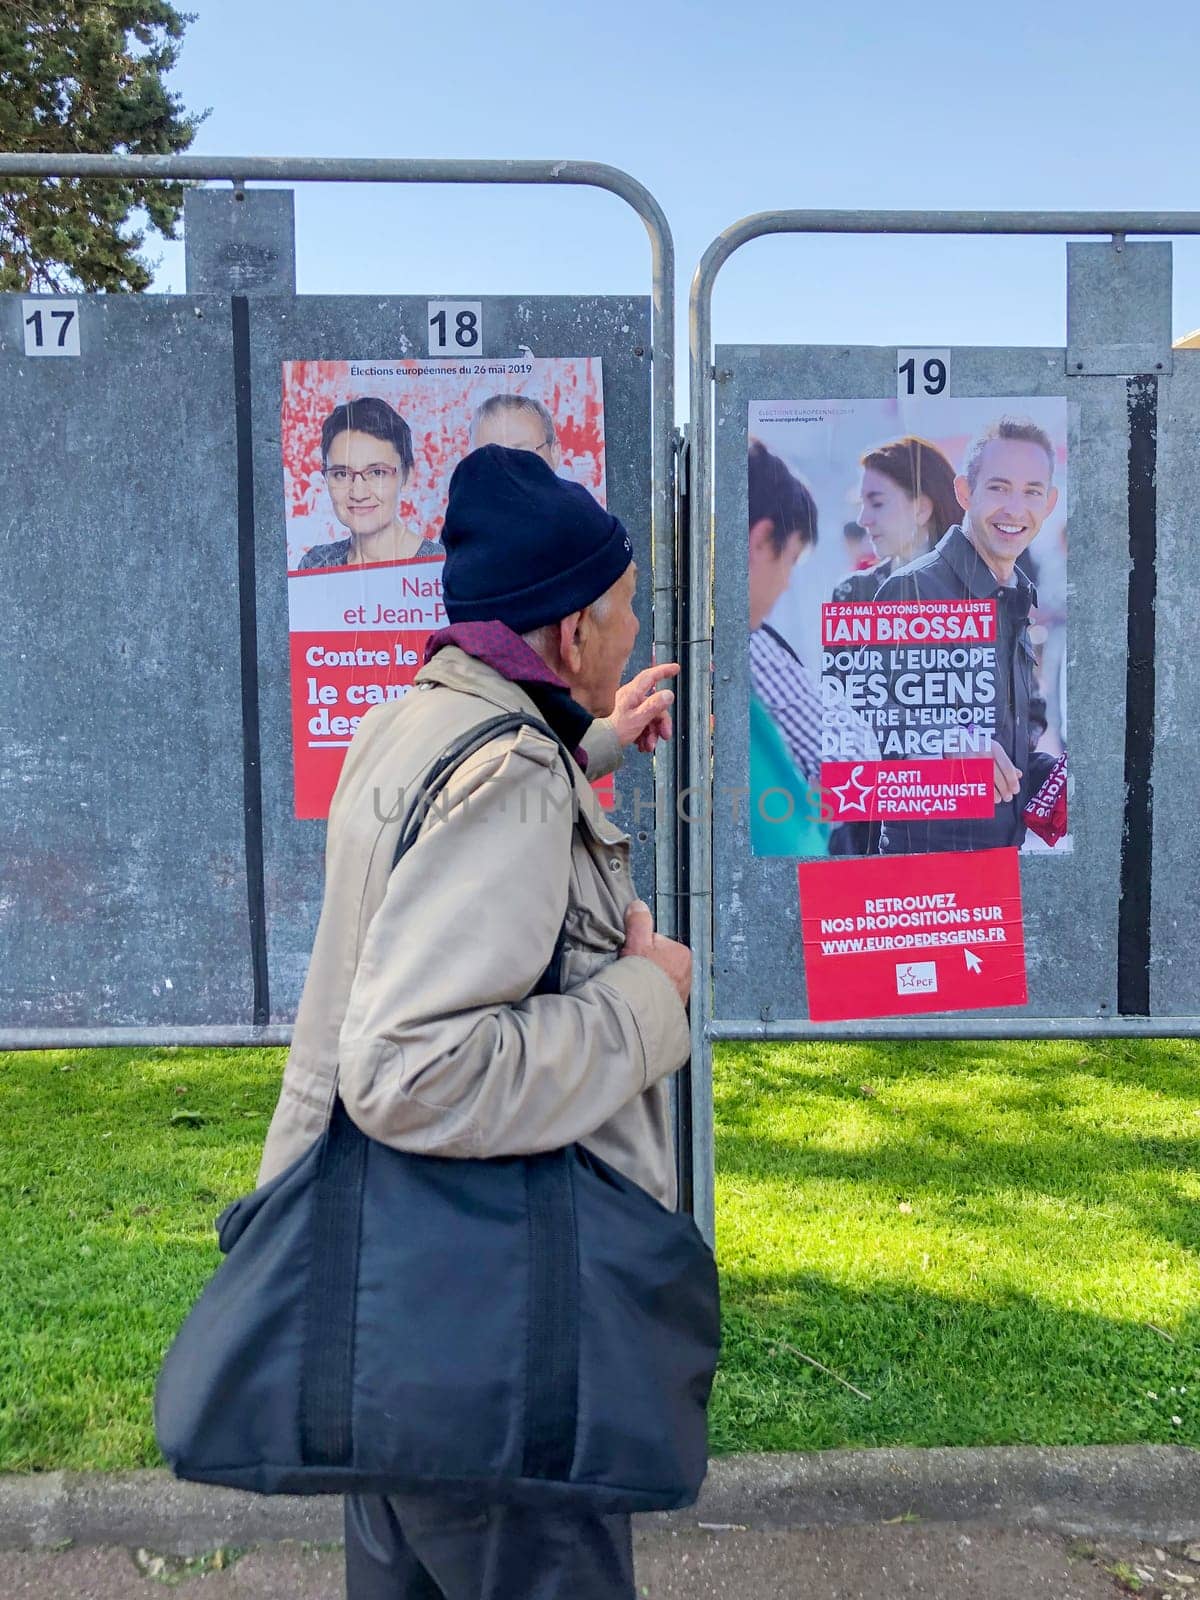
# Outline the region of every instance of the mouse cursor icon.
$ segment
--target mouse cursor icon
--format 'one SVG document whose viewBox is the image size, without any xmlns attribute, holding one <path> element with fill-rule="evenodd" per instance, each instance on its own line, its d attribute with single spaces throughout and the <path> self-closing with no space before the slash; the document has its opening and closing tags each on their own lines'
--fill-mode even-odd
<svg viewBox="0 0 1200 1600">
<path fill-rule="evenodd" d="M 971 972 L 977 974 L 982 971 L 982 961 L 969 949 L 964 949 L 964 957 L 967 968 Z"/>
</svg>

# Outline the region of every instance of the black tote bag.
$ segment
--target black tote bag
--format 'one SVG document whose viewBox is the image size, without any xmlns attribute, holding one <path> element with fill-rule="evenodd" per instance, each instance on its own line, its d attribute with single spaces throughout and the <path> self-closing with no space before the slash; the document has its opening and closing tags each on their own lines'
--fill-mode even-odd
<svg viewBox="0 0 1200 1600">
<path fill-rule="evenodd" d="M 706 1409 L 720 1343 L 716 1263 L 689 1216 L 673 1212 L 580 1145 L 529 1157 L 450 1159 L 399 1152 L 362 1134 L 337 1100 L 324 1134 L 284 1172 L 222 1213 L 217 1225 L 224 1259 L 166 1355 L 155 1393 L 155 1427 L 162 1453 L 178 1477 L 267 1493 L 460 1494 L 496 1503 L 580 1505 L 602 1512 L 674 1509 L 695 1501 L 707 1467 Z M 515 713 L 483 724 L 438 761 L 402 832 L 395 859 L 412 843 L 428 805 L 461 760 L 498 734 L 526 724 L 551 732 L 535 719 Z M 561 937 L 555 960 L 535 992 L 557 992 Z"/>
</svg>

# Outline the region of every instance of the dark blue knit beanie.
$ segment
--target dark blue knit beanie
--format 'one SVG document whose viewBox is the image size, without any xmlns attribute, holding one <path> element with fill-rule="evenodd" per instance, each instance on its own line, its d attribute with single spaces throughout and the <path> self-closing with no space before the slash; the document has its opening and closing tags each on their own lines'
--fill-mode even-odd
<svg viewBox="0 0 1200 1600">
<path fill-rule="evenodd" d="M 615 583 L 632 561 L 632 543 L 619 519 L 605 511 L 584 487 L 559 477 L 536 453 L 489 444 L 464 457 L 452 474 L 442 540 L 446 552 L 442 578 L 444 603 L 449 622 L 501 621 L 520 634 L 554 622 L 593 603 Z"/>
</svg>

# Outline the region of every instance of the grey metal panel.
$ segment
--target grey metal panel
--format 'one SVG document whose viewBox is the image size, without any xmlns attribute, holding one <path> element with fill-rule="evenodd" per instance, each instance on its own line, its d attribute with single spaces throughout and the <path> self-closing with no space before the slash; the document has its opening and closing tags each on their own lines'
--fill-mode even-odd
<svg viewBox="0 0 1200 1600">
<path fill-rule="evenodd" d="M 1022 858 L 1022 877 L 1030 986 L 1029 1016 L 1109 1016 L 1116 1011 L 1116 942 L 1123 798 L 1127 575 L 1127 411 L 1124 379 L 1097 377 L 1065 378 L 1061 349 L 955 349 L 952 353 L 953 388 L 957 396 L 1067 395 L 1071 406 L 1070 466 L 1072 487 L 1068 659 L 1074 786 L 1070 808 L 1074 855 Z M 715 736 L 714 769 L 715 1018 L 728 1019 L 802 1018 L 806 1015 L 795 862 L 753 858 L 744 814 L 735 820 L 729 794 L 748 782 L 747 559 L 746 448 L 749 401 L 886 397 L 895 393 L 894 349 L 886 348 L 727 347 L 716 350 Z M 956 1016 L 956 1032 L 968 1036 L 977 1013 Z"/>
<path fill-rule="evenodd" d="M 1173 375 L 1159 382 L 1157 516 L 1156 694 L 1153 799 L 1151 1010 L 1155 1016 L 1183 1017 L 1200 1012 L 1200 961 L 1197 957 L 1197 930 L 1200 926 L 1200 859 L 1196 850 L 1200 676 L 1195 601 L 1196 537 L 1200 491 L 1200 351 L 1176 350 Z"/>
<path fill-rule="evenodd" d="M 293 1019 L 305 975 L 321 901 L 325 823 L 294 817 L 293 796 L 283 484 L 279 428 L 282 362 L 300 359 L 397 359 L 427 350 L 427 295 L 400 297 L 343 297 L 257 298 L 250 307 L 255 450 L 254 459 L 265 866 L 271 1017 L 278 1022 Z M 458 293 L 452 298 L 484 300 L 484 356 L 515 356 L 526 345 L 536 357 L 597 355 L 603 359 L 608 503 L 629 529 L 640 571 L 637 607 L 642 626 L 630 671 L 649 664 L 651 641 L 650 299 L 643 297 L 487 297 Z M 617 781 L 623 804 L 614 819 L 634 834 L 633 861 L 636 882 L 647 899 L 655 889 L 652 832 L 653 777 L 650 760 L 635 753 Z M 634 811 L 634 789 L 641 794 L 642 813 Z"/>
<path fill-rule="evenodd" d="M 1086 375 L 1128 375 L 1170 372 L 1172 365 L 1172 246 L 1169 242 L 1128 245 L 1121 239 L 1114 242 L 1068 242 L 1067 372 Z"/>
<path fill-rule="evenodd" d="M 184 228 L 186 288 L 189 293 L 294 294 L 296 279 L 294 225 L 294 192 L 290 189 L 239 191 L 191 188 L 185 193 Z"/>
<path fill-rule="evenodd" d="M 244 869 L 235 474 L 228 301 L 203 298 L 119 296 L 81 298 L 81 357 L 26 360 L 19 295 L 0 296 L 0 399 L 7 443 L 1 462 L 0 655 L 6 665 L 0 711 L 0 1023 L 24 1027 L 248 1023 L 252 1020 Z"/>
</svg>

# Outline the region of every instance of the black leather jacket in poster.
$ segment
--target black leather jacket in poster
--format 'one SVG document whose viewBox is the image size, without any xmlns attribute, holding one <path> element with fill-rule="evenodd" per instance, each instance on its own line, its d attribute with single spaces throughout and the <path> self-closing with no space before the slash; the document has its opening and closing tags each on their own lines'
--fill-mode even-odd
<svg viewBox="0 0 1200 1600">
<path fill-rule="evenodd" d="M 857 570 L 839 582 L 832 591 L 830 600 L 836 603 L 860 603 L 875 600 L 881 587 L 898 567 L 895 558 L 887 558 L 877 562 L 871 567 Z M 923 556 L 929 552 L 926 544 L 919 553 Z M 913 561 L 919 558 L 914 556 Z"/>
<path fill-rule="evenodd" d="M 1017 567 L 1015 588 L 1002 587 L 959 526 L 951 527 L 932 550 L 891 575 L 875 596 L 876 602 L 993 599 L 997 602 L 997 685 L 995 738 L 1023 774 L 1017 799 L 996 805 L 992 818 L 888 823 L 882 829 L 879 848 L 882 855 L 982 849 L 1023 844 L 1026 831 L 1022 810 L 1053 768 L 1055 756 L 1035 750 L 1046 729 L 1045 704 L 1038 685 L 1034 653 L 1029 640 L 1029 612 L 1038 597 L 1028 577 Z"/>
</svg>

